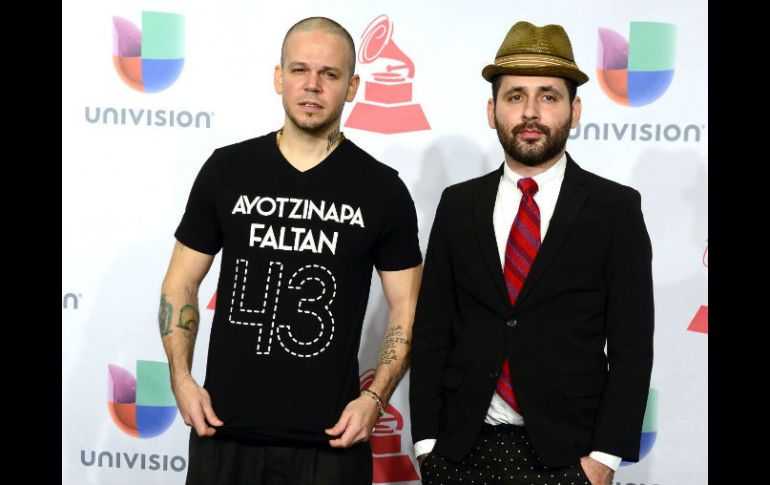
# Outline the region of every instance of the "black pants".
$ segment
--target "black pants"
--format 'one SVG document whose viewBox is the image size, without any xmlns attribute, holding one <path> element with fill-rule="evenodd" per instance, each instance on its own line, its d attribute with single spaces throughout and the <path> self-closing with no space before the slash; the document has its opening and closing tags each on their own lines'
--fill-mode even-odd
<svg viewBox="0 0 770 485">
<path fill-rule="evenodd" d="M 190 434 L 187 485 L 236 485 L 240 484 L 259 485 L 372 485 L 372 456 L 369 442 L 361 443 L 347 449 L 340 449 L 318 446 L 297 446 L 293 444 L 264 444 L 238 439 L 222 437 L 199 438 L 193 428 Z"/>
<path fill-rule="evenodd" d="M 579 463 L 566 467 L 547 467 L 542 464 L 531 445 L 525 427 L 506 425 L 493 426 L 485 424 L 469 455 L 461 462 L 452 461 L 432 451 L 420 466 L 423 485 L 453 485 L 457 484 L 476 485 L 591 485 Z"/>
</svg>

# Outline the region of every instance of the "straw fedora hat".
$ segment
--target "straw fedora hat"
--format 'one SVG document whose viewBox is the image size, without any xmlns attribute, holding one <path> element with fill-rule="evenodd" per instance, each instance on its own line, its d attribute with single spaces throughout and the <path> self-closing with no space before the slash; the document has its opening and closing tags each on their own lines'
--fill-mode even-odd
<svg viewBox="0 0 770 485">
<path fill-rule="evenodd" d="M 574 80 L 578 86 L 588 81 L 589 77 L 579 69 L 575 62 L 571 43 L 563 27 L 555 24 L 551 24 L 539 27 L 525 21 L 520 21 L 512 26 L 503 41 L 496 55 L 494 63 L 487 65 L 482 71 L 482 76 L 491 83 L 495 77 L 503 74 L 559 77 Z"/>
</svg>

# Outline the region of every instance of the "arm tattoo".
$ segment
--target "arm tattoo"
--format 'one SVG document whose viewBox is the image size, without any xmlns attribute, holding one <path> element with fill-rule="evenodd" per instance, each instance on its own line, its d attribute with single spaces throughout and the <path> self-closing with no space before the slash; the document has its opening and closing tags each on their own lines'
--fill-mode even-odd
<svg viewBox="0 0 770 485">
<path fill-rule="evenodd" d="M 401 325 L 397 325 L 395 326 L 389 326 L 386 332 L 381 351 L 379 356 L 378 363 L 387 365 L 397 360 L 397 356 L 395 348 L 399 344 L 410 345 L 410 340 L 403 338 L 403 329 Z"/>
<path fill-rule="evenodd" d="M 340 137 L 340 133 L 339 129 L 336 129 L 328 135 L 327 140 L 327 151 L 328 151 L 333 147 Z"/>
<path fill-rule="evenodd" d="M 172 332 L 171 326 L 171 322 L 173 311 L 173 307 L 166 299 L 166 295 L 162 293 L 161 300 L 158 315 L 159 330 L 162 338 Z"/>
<path fill-rule="evenodd" d="M 186 331 L 185 336 L 193 339 L 196 335 L 198 330 L 199 318 L 198 310 L 193 305 L 187 304 L 180 311 L 179 322 L 176 326 Z"/>
</svg>

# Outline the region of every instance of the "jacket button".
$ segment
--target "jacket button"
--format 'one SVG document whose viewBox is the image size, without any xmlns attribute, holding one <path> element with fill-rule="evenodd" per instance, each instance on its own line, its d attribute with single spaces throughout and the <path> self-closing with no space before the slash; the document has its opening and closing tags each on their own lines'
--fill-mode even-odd
<svg viewBox="0 0 770 485">
<path fill-rule="evenodd" d="M 490 372 L 489 375 L 491 379 L 497 379 L 499 376 L 499 372 L 493 371 L 494 372 Z"/>
<path fill-rule="evenodd" d="M 518 324 L 518 323 L 517 319 L 512 319 L 506 322 L 506 324 L 507 326 L 512 328 L 517 326 Z"/>
</svg>

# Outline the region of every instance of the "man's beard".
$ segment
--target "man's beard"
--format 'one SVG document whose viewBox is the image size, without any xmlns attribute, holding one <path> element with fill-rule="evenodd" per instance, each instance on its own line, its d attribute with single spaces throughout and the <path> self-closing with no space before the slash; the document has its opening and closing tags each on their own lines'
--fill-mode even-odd
<svg viewBox="0 0 770 485">
<path fill-rule="evenodd" d="M 298 117 L 291 111 L 284 100 L 283 104 L 285 112 L 292 123 L 303 131 L 316 134 L 325 132 L 328 128 L 336 123 L 340 119 L 344 105 L 339 107 L 336 111 L 331 113 L 327 118 L 323 119 L 322 120 L 320 112 L 309 117 L 307 114 L 303 113 Z"/>
<path fill-rule="evenodd" d="M 499 140 L 507 155 L 516 161 L 528 166 L 533 167 L 540 165 L 554 158 L 565 148 L 571 127 L 572 117 L 571 112 L 569 118 L 552 132 L 550 128 L 535 121 L 521 123 L 508 131 L 495 116 L 496 128 Z M 521 131 L 537 129 L 544 135 L 532 143 L 526 141 L 518 142 L 516 138 Z"/>
</svg>

